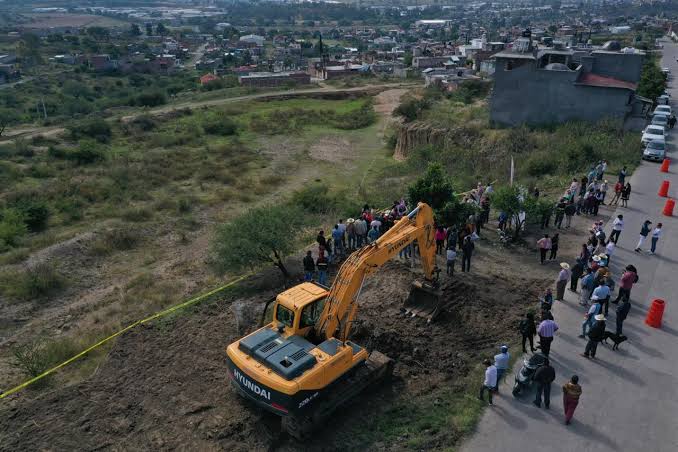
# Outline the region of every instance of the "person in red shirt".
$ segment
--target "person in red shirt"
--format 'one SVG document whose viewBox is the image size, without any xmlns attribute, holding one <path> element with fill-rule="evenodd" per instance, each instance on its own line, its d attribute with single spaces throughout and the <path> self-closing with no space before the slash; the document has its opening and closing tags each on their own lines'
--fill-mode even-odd
<svg viewBox="0 0 678 452">
<path fill-rule="evenodd" d="M 625 271 L 622 276 L 619 283 L 619 288 L 618 295 L 612 303 L 616 304 L 623 298 L 629 300 L 632 287 L 638 281 L 638 277 L 636 268 L 632 265 L 628 265 L 625 269 Z"/>
<path fill-rule="evenodd" d="M 610 202 L 610 205 L 618 205 L 618 202 L 621 196 L 623 188 L 623 184 L 619 181 L 615 184 L 614 189 L 614 196 Z"/>
</svg>

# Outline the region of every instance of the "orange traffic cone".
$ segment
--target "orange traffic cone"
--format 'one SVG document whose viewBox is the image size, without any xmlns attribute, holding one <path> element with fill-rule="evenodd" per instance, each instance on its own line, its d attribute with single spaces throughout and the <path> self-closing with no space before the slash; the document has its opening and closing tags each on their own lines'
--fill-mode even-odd
<svg viewBox="0 0 678 452">
<path fill-rule="evenodd" d="M 655 328 L 660 328 L 665 305 L 664 300 L 658 299 L 654 299 L 646 317 L 645 322 L 648 325 Z"/>
<path fill-rule="evenodd" d="M 665 158 L 662 163 L 661 167 L 660 168 L 660 172 L 668 173 L 669 172 L 669 168 L 670 160 L 667 158 Z"/>
<path fill-rule="evenodd" d="M 670 182 L 666 180 L 664 181 L 663 181 L 660 187 L 658 194 L 661 197 L 667 197 L 670 184 Z"/>
<path fill-rule="evenodd" d="M 666 201 L 666 202 L 665 206 L 663 210 L 663 215 L 668 216 L 673 216 L 673 212 L 675 205 L 675 200 L 670 198 Z"/>
</svg>

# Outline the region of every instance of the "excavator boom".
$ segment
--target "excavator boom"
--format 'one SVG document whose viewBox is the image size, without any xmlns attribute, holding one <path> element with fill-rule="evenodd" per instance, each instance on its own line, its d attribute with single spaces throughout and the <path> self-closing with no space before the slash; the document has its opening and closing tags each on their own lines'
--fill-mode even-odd
<svg viewBox="0 0 678 452">
<path fill-rule="evenodd" d="M 417 207 L 406 216 L 400 219 L 397 223 L 374 242 L 351 254 L 342 265 L 331 287 L 316 329 L 322 338 L 336 337 L 340 340 L 345 341 L 357 311 L 357 302 L 365 277 L 374 272 L 401 251 L 406 246 L 416 241 L 418 245 L 424 273 L 424 282 L 415 285 L 420 289 L 433 286 L 436 268 L 433 211 L 427 204 L 419 203 Z"/>
</svg>

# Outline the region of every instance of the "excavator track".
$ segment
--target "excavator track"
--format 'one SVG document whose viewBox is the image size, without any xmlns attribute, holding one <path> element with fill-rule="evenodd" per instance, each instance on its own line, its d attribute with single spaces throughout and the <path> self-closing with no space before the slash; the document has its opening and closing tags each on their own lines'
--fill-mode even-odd
<svg viewBox="0 0 678 452">
<path fill-rule="evenodd" d="M 389 377 L 393 373 L 394 361 L 378 351 L 372 351 L 365 362 L 357 367 L 351 372 L 328 388 L 324 397 L 316 402 L 315 406 L 311 412 L 295 415 L 288 415 L 282 419 L 282 428 L 291 436 L 299 440 L 304 440 L 309 438 L 313 431 L 323 424 L 338 408 L 347 403 L 367 388 Z"/>
</svg>

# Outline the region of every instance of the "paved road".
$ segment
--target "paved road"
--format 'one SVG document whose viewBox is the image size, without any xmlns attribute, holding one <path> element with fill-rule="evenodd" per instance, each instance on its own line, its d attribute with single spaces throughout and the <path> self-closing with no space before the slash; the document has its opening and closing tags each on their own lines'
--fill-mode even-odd
<svg viewBox="0 0 678 452">
<path fill-rule="evenodd" d="M 665 179 L 671 182 L 671 193 L 678 198 L 678 129 L 673 135 L 670 155 L 675 162 L 669 174 L 659 173 L 658 164 L 643 162 L 630 179 L 633 189 L 628 209 L 619 209 L 627 222 L 611 265 L 613 273 L 618 278 L 621 268 L 630 263 L 639 268 L 640 280 L 632 292 L 632 309 L 623 330 L 629 339 L 616 353 L 609 346 L 599 346 L 596 361 L 590 361 L 580 356 L 585 346 L 584 340 L 577 337 L 580 332 L 584 313 L 568 289 L 565 303 L 557 303 L 554 309 L 555 317 L 561 328 L 554 341 L 551 355 L 558 376 L 552 390 L 553 396 L 551 410 L 538 409 L 531 403 L 532 397 L 511 398 L 509 384 L 504 384 L 502 396 L 496 398 L 495 406 L 486 410 L 476 433 L 461 449 L 467 452 L 550 450 L 555 451 L 621 451 L 678 452 L 678 311 L 678 217 L 669 218 L 660 215 L 666 199 L 657 197 L 659 182 Z M 572 425 L 563 425 L 562 394 L 560 387 L 568 377 L 575 373 L 580 376 L 583 394 Z M 665 225 L 656 256 L 634 253 L 641 224 L 647 218 Z M 678 46 L 666 41 L 662 66 L 671 68 L 676 78 L 671 89 L 674 109 L 678 108 Z M 667 303 L 662 329 L 654 329 L 644 325 L 644 318 L 652 298 L 663 298 Z M 614 330 L 614 314 L 611 308 L 608 323 L 608 330 Z M 512 382 L 514 371 L 507 381 Z"/>
</svg>

